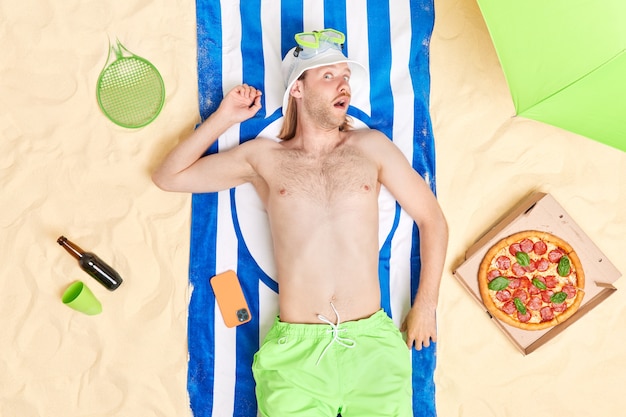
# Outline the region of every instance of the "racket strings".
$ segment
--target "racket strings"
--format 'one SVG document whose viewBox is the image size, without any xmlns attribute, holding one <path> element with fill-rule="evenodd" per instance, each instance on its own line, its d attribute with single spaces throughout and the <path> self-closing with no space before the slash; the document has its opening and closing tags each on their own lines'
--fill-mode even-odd
<svg viewBox="0 0 626 417">
<path fill-rule="evenodd" d="M 102 73 L 98 87 L 98 94 L 101 107 L 108 117 L 118 124 L 129 127 L 137 127 L 145 125 L 155 118 L 159 113 L 164 101 L 164 91 L 162 78 L 154 66 L 142 59 L 135 57 L 119 59 L 107 67 Z"/>
</svg>

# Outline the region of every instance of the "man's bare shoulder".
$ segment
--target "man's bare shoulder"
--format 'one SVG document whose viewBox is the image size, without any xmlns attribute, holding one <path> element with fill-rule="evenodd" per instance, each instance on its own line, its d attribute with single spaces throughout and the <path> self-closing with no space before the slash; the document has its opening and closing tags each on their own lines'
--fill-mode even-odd
<svg viewBox="0 0 626 417">
<path fill-rule="evenodd" d="M 351 130 L 347 132 L 347 140 L 353 143 L 358 146 L 383 146 L 392 142 L 390 140 L 386 135 L 380 131 L 375 129 L 363 128 Z"/>
<path fill-rule="evenodd" d="M 381 155 L 380 152 L 384 153 L 389 152 L 389 149 L 397 149 L 393 143 L 385 134 L 378 130 L 366 128 L 361 129 L 356 129 L 348 132 L 347 141 L 349 143 L 362 151 L 378 160 Z"/>
<path fill-rule="evenodd" d="M 361 129 L 353 131 L 353 136 L 349 139 L 354 146 L 361 151 L 364 155 L 378 166 L 380 173 L 386 172 L 411 169 L 409 161 L 399 147 L 382 132 L 374 129 Z M 384 177 L 378 178 L 384 184 Z"/>
</svg>

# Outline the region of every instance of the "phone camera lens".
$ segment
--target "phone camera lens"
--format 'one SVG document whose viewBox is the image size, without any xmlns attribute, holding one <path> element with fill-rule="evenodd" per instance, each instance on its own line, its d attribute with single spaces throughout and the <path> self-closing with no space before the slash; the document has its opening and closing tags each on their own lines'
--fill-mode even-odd
<svg viewBox="0 0 626 417">
<path fill-rule="evenodd" d="M 244 308 L 237 311 L 237 317 L 240 323 L 248 320 L 250 316 L 249 315 L 248 311 Z"/>
</svg>

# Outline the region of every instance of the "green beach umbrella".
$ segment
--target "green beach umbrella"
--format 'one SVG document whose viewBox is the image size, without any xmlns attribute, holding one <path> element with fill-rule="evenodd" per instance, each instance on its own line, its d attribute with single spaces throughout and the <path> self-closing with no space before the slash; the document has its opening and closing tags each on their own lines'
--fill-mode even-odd
<svg viewBox="0 0 626 417">
<path fill-rule="evenodd" d="M 510 89 L 517 115 L 550 124 L 601 142 L 626 152 L 626 0 L 477 0 L 492 39 Z"/>
</svg>

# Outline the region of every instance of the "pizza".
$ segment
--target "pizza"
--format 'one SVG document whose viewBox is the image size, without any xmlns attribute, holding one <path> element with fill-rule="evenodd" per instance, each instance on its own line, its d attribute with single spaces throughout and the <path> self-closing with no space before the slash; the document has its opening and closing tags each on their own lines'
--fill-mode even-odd
<svg viewBox="0 0 626 417">
<path fill-rule="evenodd" d="M 565 321 L 577 311 L 584 297 L 584 272 L 579 258 L 571 246 L 561 238 L 545 232 L 531 230 L 516 233 L 497 242 L 488 250 L 480 265 L 478 273 L 478 281 L 481 297 L 490 314 L 505 323 L 526 330 L 539 330 L 549 328 Z"/>
</svg>

